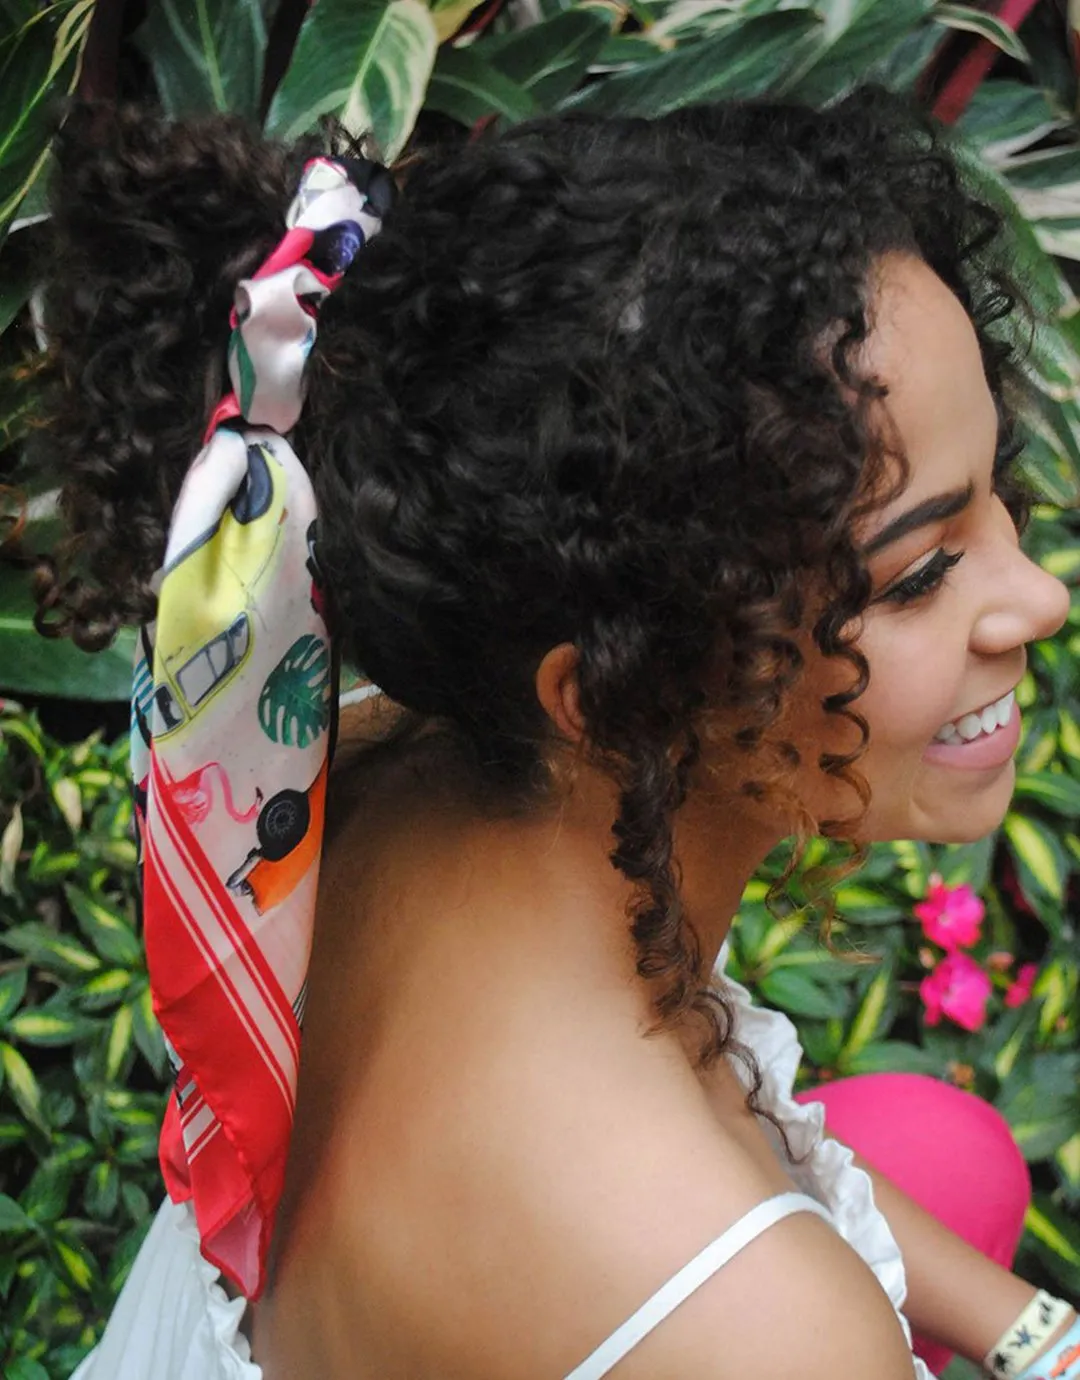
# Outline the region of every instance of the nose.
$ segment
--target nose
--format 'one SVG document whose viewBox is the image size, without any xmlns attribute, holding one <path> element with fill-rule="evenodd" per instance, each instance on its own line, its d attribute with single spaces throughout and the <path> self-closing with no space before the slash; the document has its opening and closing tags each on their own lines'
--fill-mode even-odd
<svg viewBox="0 0 1080 1380">
<path fill-rule="evenodd" d="M 1012 651 L 1026 643 L 1050 637 L 1060 629 L 1068 616 L 1070 605 L 1069 591 L 1062 581 L 1044 570 L 1020 550 L 1014 531 L 1003 537 L 998 549 L 1000 554 L 992 578 L 988 581 L 983 607 L 973 629 L 972 648 L 985 655 L 998 655 Z"/>
</svg>

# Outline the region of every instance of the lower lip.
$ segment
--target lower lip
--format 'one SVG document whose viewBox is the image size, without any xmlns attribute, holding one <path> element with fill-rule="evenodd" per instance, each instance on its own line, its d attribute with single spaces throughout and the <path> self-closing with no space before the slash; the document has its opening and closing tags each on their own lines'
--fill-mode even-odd
<svg viewBox="0 0 1080 1380">
<path fill-rule="evenodd" d="M 1011 716 L 1007 724 L 988 735 L 981 735 L 972 741 L 959 744 L 948 744 L 935 740 L 924 750 L 924 760 L 934 764 L 967 770 L 985 770 L 1001 767 L 1014 756 L 1020 739 L 1021 725 L 1019 706 L 1014 703 Z"/>
</svg>

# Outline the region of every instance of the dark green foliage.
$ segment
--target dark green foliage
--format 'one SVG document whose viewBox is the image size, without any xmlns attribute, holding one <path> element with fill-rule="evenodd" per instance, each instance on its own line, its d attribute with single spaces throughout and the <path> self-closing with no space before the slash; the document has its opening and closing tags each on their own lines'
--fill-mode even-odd
<svg viewBox="0 0 1080 1380">
<path fill-rule="evenodd" d="M 156 1139 L 163 1105 L 164 1046 L 152 1011 L 140 939 L 134 928 L 135 845 L 132 840 L 126 740 L 108 746 L 95 739 L 64 747 L 45 735 L 35 717 L 8 700 L 0 707 L 0 1375 L 65 1377 L 95 1338 L 162 1193 Z"/>
</svg>

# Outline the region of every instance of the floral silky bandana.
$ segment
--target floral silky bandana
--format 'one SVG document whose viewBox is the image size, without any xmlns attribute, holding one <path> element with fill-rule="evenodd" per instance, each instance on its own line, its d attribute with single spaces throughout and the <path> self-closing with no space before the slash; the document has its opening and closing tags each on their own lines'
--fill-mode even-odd
<svg viewBox="0 0 1080 1380">
<path fill-rule="evenodd" d="M 176 1081 L 161 1134 L 160 1159 L 169 1197 L 192 1202 L 204 1254 L 251 1299 L 260 1294 L 291 1130 L 336 701 L 336 677 L 314 549 L 315 499 L 306 472 L 286 439 L 302 408 L 304 363 L 315 339 L 317 305 L 336 287 L 358 250 L 378 231 L 393 188 L 386 170 L 365 161 L 318 158 L 309 162 L 286 220 L 287 232 L 261 268 L 237 286 L 227 362 L 232 390 L 214 410 L 203 447 L 188 471 L 171 519 L 155 623 L 143 629 L 134 672 L 132 757 L 141 857 L 143 919 L 151 989 Z"/>
</svg>

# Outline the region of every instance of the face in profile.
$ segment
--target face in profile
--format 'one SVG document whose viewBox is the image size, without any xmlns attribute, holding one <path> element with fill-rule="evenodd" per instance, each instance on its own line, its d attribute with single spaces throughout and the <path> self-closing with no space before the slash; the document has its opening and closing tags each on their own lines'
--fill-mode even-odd
<svg viewBox="0 0 1080 1380">
<path fill-rule="evenodd" d="M 861 364 L 888 389 L 879 421 L 901 446 L 910 469 L 904 491 L 863 521 L 857 535 L 873 581 L 872 603 L 863 617 L 858 644 L 870 664 L 870 685 L 854 706 L 868 721 L 871 742 L 857 765 L 871 789 L 871 803 L 857 834 L 864 841 L 904 838 L 956 843 L 983 837 L 1001 822 L 1012 794 L 1020 723 L 1014 692 L 1026 666 L 1025 644 L 1054 634 L 1068 614 L 1068 590 L 1021 553 L 1014 524 L 995 488 L 998 418 L 971 321 L 957 299 L 922 261 L 904 254 L 883 259 L 876 283 L 872 332 Z M 813 767 L 806 772 L 805 797 L 818 818 L 851 816 L 859 806 L 851 789 L 832 785 Z M 816 736 L 824 750 L 849 751 L 856 742 L 854 728 L 821 711 Z M 824 659 L 811 676 L 817 692 L 828 693 L 850 682 L 851 670 Z"/>
</svg>

